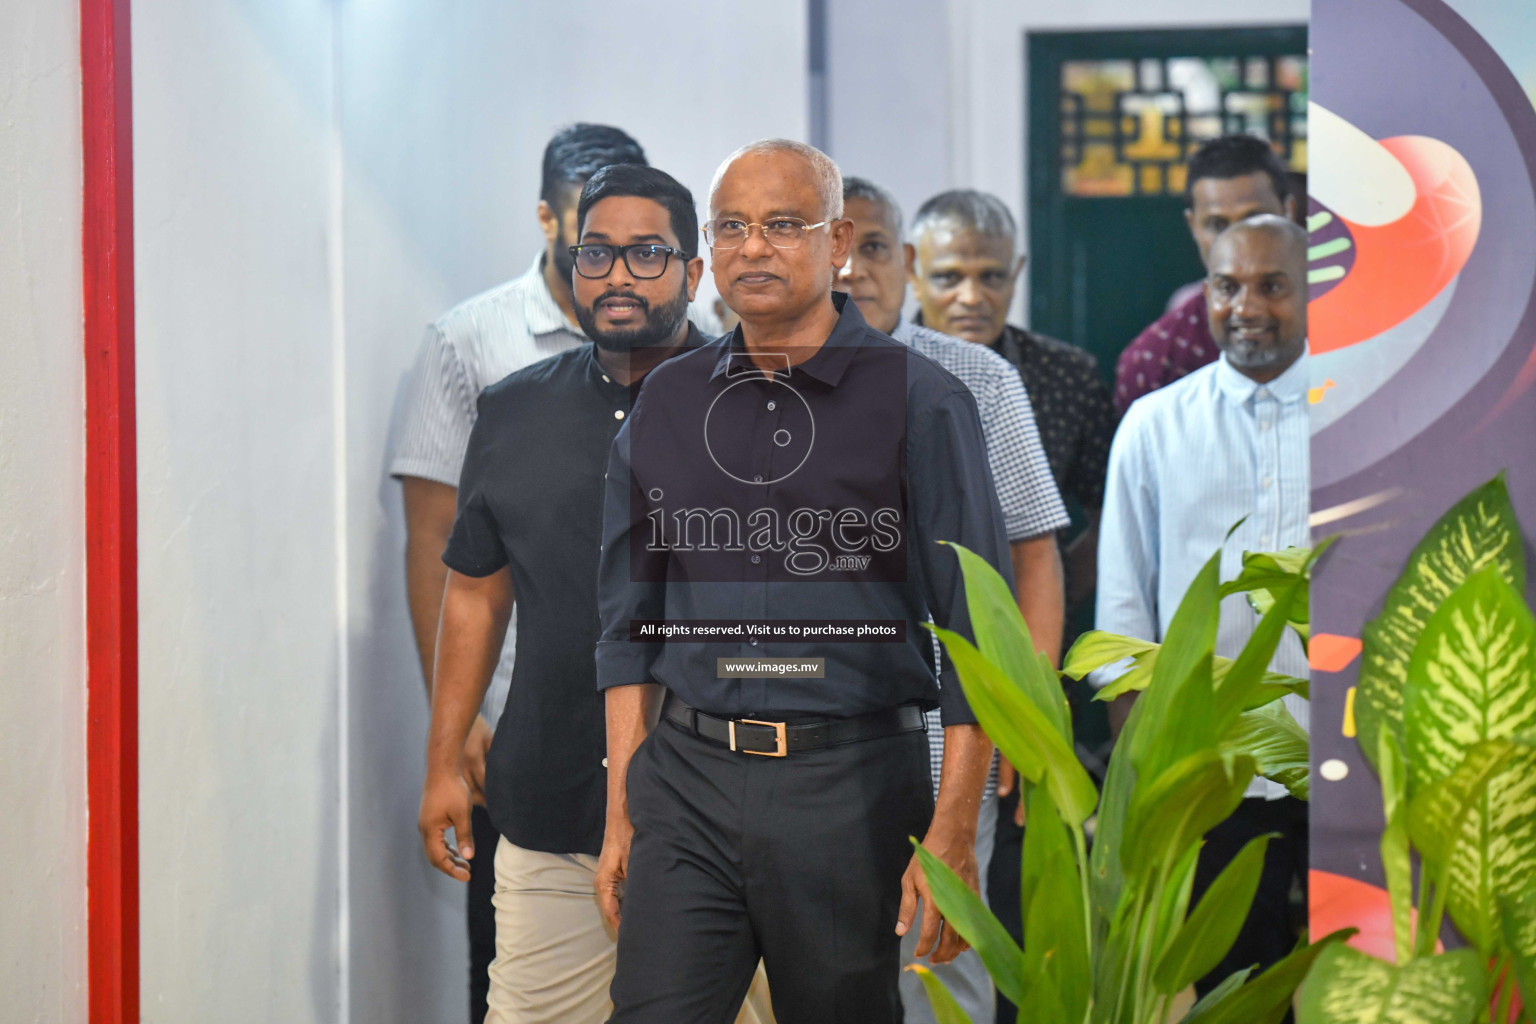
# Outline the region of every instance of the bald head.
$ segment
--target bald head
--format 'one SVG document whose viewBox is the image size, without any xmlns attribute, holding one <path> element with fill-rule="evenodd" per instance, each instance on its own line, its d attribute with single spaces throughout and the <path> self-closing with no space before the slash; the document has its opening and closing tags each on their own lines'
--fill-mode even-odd
<svg viewBox="0 0 1536 1024">
<path fill-rule="evenodd" d="M 1261 214 L 1235 223 L 1223 231 L 1212 244 L 1210 255 L 1213 264 L 1218 253 L 1242 242 L 1248 236 L 1257 234 L 1266 238 L 1268 243 L 1276 247 L 1292 265 L 1292 269 L 1300 267 L 1301 276 L 1305 276 L 1306 254 L 1308 242 L 1305 230 L 1288 218 L 1272 214 Z"/>
<path fill-rule="evenodd" d="M 1230 366 L 1258 382 L 1269 382 L 1289 368 L 1306 348 L 1306 280 L 1307 238 L 1302 228 L 1285 218 L 1267 213 L 1233 224 L 1217 237 L 1209 250 L 1206 292 L 1212 334 Z"/>
<path fill-rule="evenodd" d="M 819 149 L 804 143 L 784 138 L 773 138 L 755 141 L 739 148 L 724 159 L 715 172 L 709 191 L 710 212 L 714 214 L 716 196 L 727 173 L 733 164 L 745 157 L 789 154 L 802 161 L 820 202 L 822 219 L 833 220 L 841 218 L 843 210 L 843 183 L 841 173 L 835 162 Z"/>
</svg>

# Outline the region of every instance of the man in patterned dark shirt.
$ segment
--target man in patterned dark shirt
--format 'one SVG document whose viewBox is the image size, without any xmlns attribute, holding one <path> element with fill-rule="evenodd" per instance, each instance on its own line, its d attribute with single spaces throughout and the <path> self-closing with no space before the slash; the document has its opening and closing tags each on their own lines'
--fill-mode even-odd
<svg viewBox="0 0 1536 1024">
<path fill-rule="evenodd" d="M 1268 142 L 1256 136 L 1240 134 L 1217 137 L 1203 144 L 1189 160 L 1185 193 L 1185 217 L 1203 264 L 1214 239 L 1231 224 L 1261 214 L 1294 215 L 1289 175 Z M 1117 362 L 1114 402 L 1122 415 L 1134 400 L 1171 383 L 1215 360 L 1219 352 L 1208 325 L 1208 312 L 1204 288 L 1198 284 L 1181 288 L 1163 316 L 1150 325 L 1124 349 Z"/>
<path fill-rule="evenodd" d="M 1052 474 L 1063 497 L 1077 500 L 1088 526 L 1065 550 L 1067 606 L 1085 599 L 1093 590 L 1096 568 L 1096 539 L 1109 450 L 1117 417 L 1093 356 L 1078 347 L 1005 323 L 1024 257 L 1017 255 L 1015 223 L 1005 204 L 995 196 L 973 190 L 954 190 L 932 197 L 919 208 L 912 226 L 908 268 L 921 311 L 921 323 L 949 335 L 991 347 L 1017 368 L 1027 390 Z"/>
</svg>

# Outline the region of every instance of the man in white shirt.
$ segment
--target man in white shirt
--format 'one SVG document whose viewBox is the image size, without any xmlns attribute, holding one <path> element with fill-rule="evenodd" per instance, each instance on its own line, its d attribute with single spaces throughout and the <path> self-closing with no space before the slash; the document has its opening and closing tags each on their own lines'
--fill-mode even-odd
<svg viewBox="0 0 1536 1024">
<path fill-rule="evenodd" d="M 1211 553 L 1221 547 L 1223 580 L 1238 574 L 1242 552 L 1308 545 L 1310 496 L 1305 232 L 1287 218 L 1264 214 L 1232 225 L 1211 245 L 1205 289 L 1212 333 L 1222 358 L 1132 404 L 1112 445 L 1099 553 L 1097 629 L 1160 642 L 1187 588 Z M 1306 807 L 1275 783 L 1257 779 L 1241 809 L 1206 836 L 1191 904 L 1250 838 L 1275 831 L 1253 908 L 1230 954 L 1196 987 L 1202 994 L 1242 967 L 1270 965 L 1285 956 L 1296 943 L 1288 912 L 1292 880 L 1306 878 Z M 1239 594 L 1223 601 L 1215 653 L 1236 657 L 1259 620 Z M 1305 678 L 1308 664 L 1297 637 L 1287 633 L 1270 666 L 1276 671 Z M 1287 697 L 1286 704 L 1304 728 L 1308 724 L 1306 701 Z M 1247 517 L 1224 545 L 1228 529 Z"/>
<path fill-rule="evenodd" d="M 455 520 L 458 484 L 480 392 L 514 371 L 587 342 L 573 315 L 571 246 L 575 245 L 577 201 L 584 183 L 603 167 L 621 163 L 646 164 L 645 152 L 629 134 L 611 126 L 577 123 L 559 130 L 545 148 L 537 215 L 547 244 L 524 274 L 454 307 L 428 327 L 394 433 L 390 474 L 401 480 L 407 531 L 406 568 L 408 605 L 429 696 L 438 618 L 448 573 L 441 559 Z M 484 808 L 483 785 L 486 753 L 509 686 L 515 641 L 515 623 L 508 629 L 499 664 L 464 749 L 463 774 L 474 795 L 474 846 L 494 851 L 498 836 Z M 479 1024 L 485 1015 L 489 965 L 495 954 L 492 857 L 475 860 L 467 895 L 471 955 L 470 974 L 471 1024 Z M 715 322 L 694 307 L 689 316 L 708 335 Z"/>
</svg>

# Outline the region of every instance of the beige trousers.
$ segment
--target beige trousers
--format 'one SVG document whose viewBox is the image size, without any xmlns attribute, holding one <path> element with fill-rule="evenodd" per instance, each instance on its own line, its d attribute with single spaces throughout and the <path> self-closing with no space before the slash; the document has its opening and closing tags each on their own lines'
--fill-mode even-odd
<svg viewBox="0 0 1536 1024">
<path fill-rule="evenodd" d="M 609 990 L 615 967 L 615 941 L 605 928 L 592 886 L 598 858 L 582 854 L 553 854 L 522 849 L 501 838 L 495 852 L 496 955 L 490 967 L 487 1024 L 603 1024 L 611 1013 Z M 761 964 L 736 1024 L 772 1024 L 773 1018 Z"/>
</svg>

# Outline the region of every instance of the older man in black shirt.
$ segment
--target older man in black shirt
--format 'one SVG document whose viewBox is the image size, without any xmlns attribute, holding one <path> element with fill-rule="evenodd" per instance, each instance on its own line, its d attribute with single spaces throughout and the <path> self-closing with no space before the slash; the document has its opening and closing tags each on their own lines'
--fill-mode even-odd
<svg viewBox="0 0 1536 1024">
<path fill-rule="evenodd" d="M 609 816 L 596 880 L 605 913 L 621 921 L 613 1022 L 713 1022 L 727 1018 L 761 955 L 781 1021 L 899 1021 L 898 938 L 925 903 L 918 954 L 946 962 L 965 945 L 933 909 L 906 837 L 914 836 L 975 886 L 976 813 L 992 751 L 948 665 L 936 680 L 925 619 L 968 633 L 962 575 L 944 540 L 965 544 L 1009 576 L 1008 548 L 973 397 L 963 384 L 925 357 L 867 326 L 855 305 L 831 294 L 832 273 L 847 259 L 851 240 L 837 168 L 824 154 L 800 143 L 772 139 L 742 148 L 716 172 L 706 230 L 717 288 L 742 322 L 732 335 L 666 363 L 649 377 L 615 443 L 609 469 L 599 590 L 598 686 L 607 692 Z M 947 747 L 935 806 L 920 710 L 938 704 L 943 710 Z M 649 730 L 655 700 L 665 692 L 661 725 Z"/>
<path fill-rule="evenodd" d="M 592 342 L 515 372 L 482 393 L 458 492 L 459 511 L 444 559 L 450 570 L 438 633 L 431 730 L 420 823 L 428 858 L 437 868 L 463 881 L 471 857 L 495 857 L 496 959 L 491 963 L 488 1023 L 596 1024 L 607 1016 L 615 947 L 594 902 L 592 880 L 604 830 L 604 704 L 595 691 L 592 650 L 598 631 L 596 580 L 605 470 L 612 441 L 631 408 L 632 389 L 658 362 L 705 341 L 684 317 L 704 267 L 696 255 L 697 221 L 689 191 L 659 169 L 616 164 L 600 171 L 584 186 L 578 205 L 573 287 L 577 319 Z M 469 792 L 456 767 L 464 741 L 497 661 L 515 594 L 521 621 L 510 693 L 487 758 L 485 800 L 500 837 L 496 850 L 472 848 Z M 445 839 L 450 826 L 459 844 L 456 851 Z"/>
</svg>

